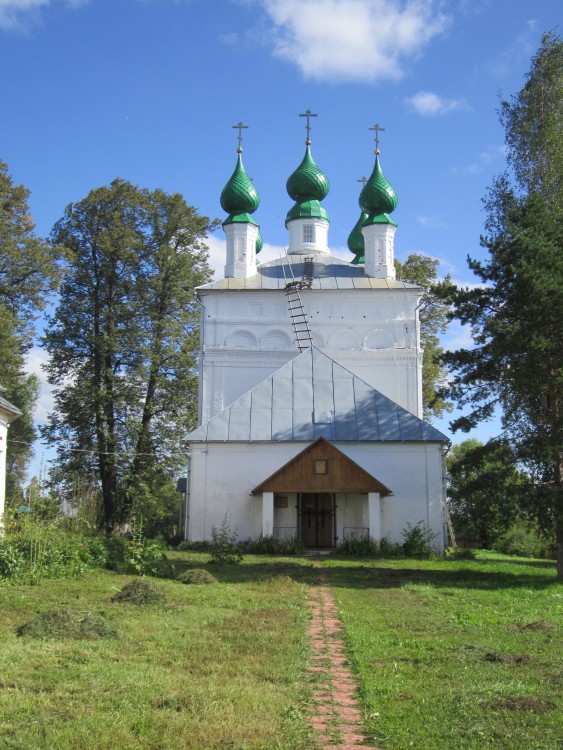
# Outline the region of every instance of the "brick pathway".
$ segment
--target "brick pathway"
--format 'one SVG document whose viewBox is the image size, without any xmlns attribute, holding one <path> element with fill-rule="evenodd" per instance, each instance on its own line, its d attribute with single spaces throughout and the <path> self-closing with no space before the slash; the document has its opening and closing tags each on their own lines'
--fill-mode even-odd
<svg viewBox="0 0 563 750">
<path fill-rule="evenodd" d="M 345 655 L 345 647 L 337 606 L 328 586 L 325 576 L 321 571 L 319 585 L 311 587 L 308 601 L 312 614 L 309 631 L 312 647 L 314 665 L 309 670 L 315 677 L 315 687 L 313 693 L 314 706 L 310 720 L 310 724 L 317 734 L 317 747 L 321 750 L 354 750 L 358 748 L 371 747 L 362 729 L 363 716 L 356 697 L 357 689 L 357 682 L 347 662 Z"/>
</svg>

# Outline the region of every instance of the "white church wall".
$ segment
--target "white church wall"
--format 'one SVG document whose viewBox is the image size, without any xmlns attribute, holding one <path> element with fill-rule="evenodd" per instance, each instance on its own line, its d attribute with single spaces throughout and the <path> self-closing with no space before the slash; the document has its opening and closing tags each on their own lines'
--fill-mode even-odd
<svg viewBox="0 0 563 750">
<path fill-rule="evenodd" d="M 2 517 L 4 512 L 5 504 L 6 469 L 7 436 L 9 424 L 8 417 L 0 409 L 0 530 L 2 529 L 3 525 Z"/>
<path fill-rule="evenodd" d="M 321 289 L 301 292 L 303 303 L 315 344 L 338 362 L 369 384 L 417 416 L 422 417 L 421 371 L 423 354 L 418 348 L 416 306 L 419 296 L 417 291 Z M 203 295 L 200 422 L 206 421 L 271 374 L 297 354 L 297 350 L 283 290 L 245 291 L 229 291 L 221 290 Z"/>
<path fill-rule="evenodd" d="M 262 530 L 262 511 L 261 498 L 250 495 L 251 490 L 258 485 L 305 448 L 309 443 L 192 443 L 191 448 L 190 506 L 189 538 L 194 541 L 210 539 L 213 527 L 219 528 L 226 514 L 230 519 L 231 528 L 236 530 L 239 539 L 258 538 Z M 442 521 L 441 511 L 442 487 L 442 462 L 441 445 L 436 443 L 356 443 L 334 442 L 335 446 L 392 490 L 393 496 L 381 498 L 381 533 L 391 541 L 402 542 L 401 530 L 422 520 L 437 536 L 437 546 L 441 547 Z M 337 496 L 337 537 L 342 541 L 345 527 L 363 528 L 366 496 L 348 494 Z M 275 513 L 281 509 L 274 509 L 274 526 L 296 526 L 295 496 L 288 501 L 287 513 Z"/>
</svg>

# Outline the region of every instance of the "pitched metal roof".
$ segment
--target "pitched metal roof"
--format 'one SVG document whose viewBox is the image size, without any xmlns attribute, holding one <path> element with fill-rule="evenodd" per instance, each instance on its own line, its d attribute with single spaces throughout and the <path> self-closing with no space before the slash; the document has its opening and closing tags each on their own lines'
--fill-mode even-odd
<svg viewBox="0 0 563 750">
<path fill-rule="evenodd" d="M 362 267 L 333 257 L 326 253 L 318 252 L 305 255 L 288 255 L 282 258 L 263 263 L 257 266 L 256 274 L 250 277 L 221 279 L 199 287 L 196 290 L 201 294 L 211 290 L 247 290 L 254 291 L 276 289 L 284 289 L 286 285 L 293 277 L 298 280 L 304 276 L 304 257 L 314 257 L 314 270 L 311 290 L 334 289 L 344 290 L 355 289 L 409 290 L 420 290 L 419 286 L 398 280 L 367 277 Z"/>
<path fill-rule="evenodd" d="M 0 409 L 1 409 L 11 415 L 12 415 L 13 419 L 17 417 L 22 415 L 22 412 L 15 406 L 5 399 L 0 395 Z"/>
<path fill-rule="evenodd" d="M 447 442 L 448 438 L 436 429 L 395 403 L 316 348 L 311 348 L 304 351 L 215 416 L 188 435 L 187 441 L 242 441 L 312 441 L 322 436 L 331 441 L 419 441 Z"/>
</svg>

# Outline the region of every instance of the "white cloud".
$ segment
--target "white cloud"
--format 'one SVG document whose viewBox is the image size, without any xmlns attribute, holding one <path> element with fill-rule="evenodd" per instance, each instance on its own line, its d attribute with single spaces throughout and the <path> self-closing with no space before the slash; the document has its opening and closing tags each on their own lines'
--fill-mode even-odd
<svg viewBox="0 0 563 750">
<path fill-rule="evenodd" d="M 47 424 L 48 416 L 53 410 L 54 406 L 53 397 L 53 390 L 47 381 L 46 375 L 41 366 L 48 362 L 48 354 L 45 350 L 38 347 L 33 347 L 29 352 L 26 359 L 26 372 L 29 374 L 34 374 L 38 376 L 40 387 L 39 398 L 35 409 L 34 418 L 35 423 L 42 425 Z"/>
<path fill-rule="evenodd" d="M 442 228 L 446 226 L 444 219 L 442 215 L 420 215 L 416 217 L 417 223 L 424 227 L 431 228 Z"/>
<path fill-rule="evenodd" d="M 405 98 L 404 102 L 410 109 L 423 116 L 429 116 L 442 115 L 461 110 L 469 110 L 470 108 L 465 99 L 446 99 L 433 92 L 427 91 L 421 91 L 411 97 Z"/>
<path fill-rule="evenodd" d="M 226 259 L 226 243 L 225 239 L 219 236 L 210 235 L 207 239 L 206 243 L 209 250 L 209 264 L 213 271 L 213 279 L 219 279 L 224 278 L 224 271 Z M 280 255 L 285 255 L 286 250 L 285 247 L 272 245 L 265 243 L 261 251 L 258 256 L 258 260 L 262 263 L 280 257 Z"/>
<path fill-rule="evenodd" d="M 457 321 L 453 320 L 449 325 L 447 333 L 441 337 L 441 345 L 448 351 L 455 351 L 459 349 L 470 349 L 474 347 L 474 342 L 471 333 L 470 326 L 461 324 Z"/>
<path fill-rule="evenodd" d="M 207 238 L 207 244 L 209 251 L 209 265 L 214 270 L 213 279 L 220 279 L 224 277 L 224 270 L 226 258 L 226 239 L 212 235 Z M 258 260 L 262 263 L 285 257 L 287 248 L 286 246 L 281 246 L 264 243 L 263 248 L 258 256 Z M 330 252 L 333 257 L 343 260 L 350 261 L 353 257 L 348 248 L 340 248 L 331 248 Z"/>
<path fill-rule="evenodd" d="M 371 82 L 384 79 L 400 79 L 404 74 L 403 68 L 405 60 L 418 56 L 432 38 L 444 32 L 451 19 L 440 11 L 441 0 L 256 0 L 266 11 L 270 24 L 266 32 L 270 38 L 264 41 L 272 45 L 275 55 L 296 65 L 306 78 L 322 81 L 350 81 Z"/>
<path fill-rule="evenodd" d="M 40 17 L 39 13 L 41 9 L 57 2 L 71 8 L 77 8 L 86 4 L 89 0 L 0 0 L 0 29 L 24 32 L 37 23 Z"/>
<path fill-rule="evenodd" d="M 476 174 L 480 173 L 496 162 L 501 158 L 505 158 L 506 154 L 506 145 L 493 145 L 476 154 L 472 162 L 462 167 L 454 167 L 451 171 L 455 174 Z"/>
</svg>

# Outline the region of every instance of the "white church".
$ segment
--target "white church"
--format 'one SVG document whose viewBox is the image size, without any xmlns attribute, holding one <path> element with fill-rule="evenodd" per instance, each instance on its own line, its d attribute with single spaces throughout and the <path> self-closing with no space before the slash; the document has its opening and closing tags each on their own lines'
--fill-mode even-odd
<svg viewBox="0 0 563 750">
<path fill-rule="evenodd" d="M 422 419 L 422 351 L 420 345 L 418 307 L 423 289 L 396 279 L 394 264 L 395 223 L 390 217 L 398 198 L 380 168 L 377 125 L 375 165 L 360 194 L 361 215 L 347 242 L 355 257 L 350 263 L 331 257 L 328 241 L 329 217 L 322 203 L 329 190 L 329 181 L 312 158 L 308 111 L 305 157 L 287 180 L 287 191 L 293 203 L 287 214 L 288 247 L 284 258 L 262 263 L 256 258 L 263 245 L 258 225 L 252 215 L 259 205 L 259 195 L 243 168 L 240 128 L 237 164 L 221 195 L 221 206 L 228 215 L 223 224 L 226 237 L 225 277 L 196 289 L 201 306 L 199 425 L 187 438 L 189 455 L 184 528 L 185 537 L 193 541 L 208 540 L 225 518 L 240 539 L 299 538 L 307 548 L 332 548 L 351 538 L 403 542 L 402 530 L 421 521 L 436 534 L 436 548 L 444 547 L 445 454 L 448 438 Z"/>
</svg>

